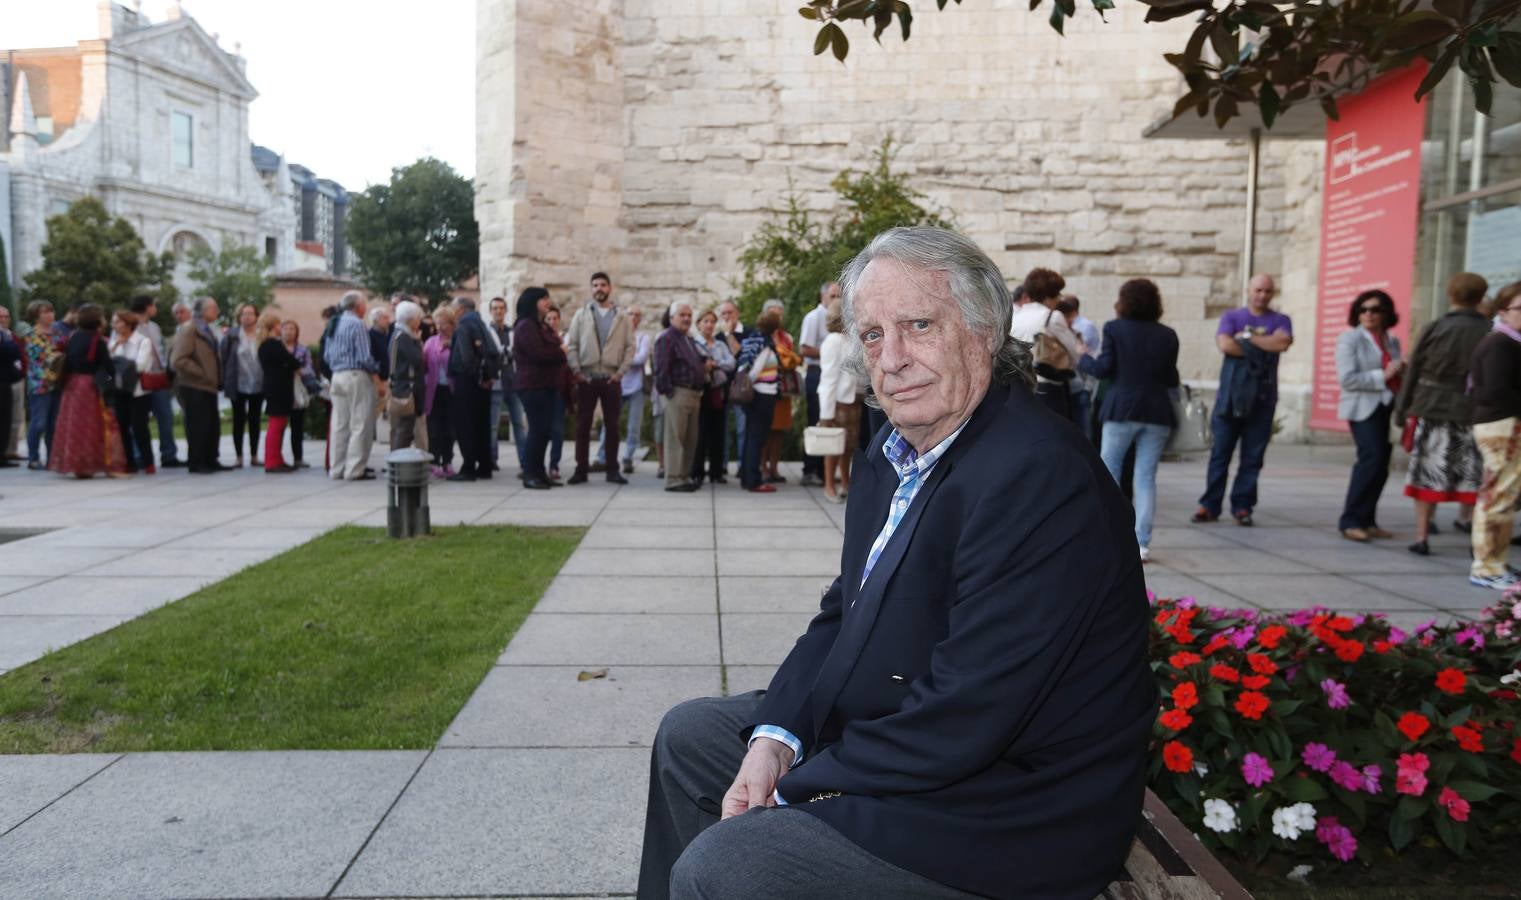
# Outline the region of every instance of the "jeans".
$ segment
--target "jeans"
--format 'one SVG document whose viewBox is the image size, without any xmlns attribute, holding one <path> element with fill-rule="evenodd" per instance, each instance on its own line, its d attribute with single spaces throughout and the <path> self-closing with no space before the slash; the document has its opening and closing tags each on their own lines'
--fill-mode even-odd
<svg viewBox="0 0 1521 900">
<path fill-rule="evenodd" d="M 167 389 L 152 392 L 148 395 L 151 415 L 158 429 L 160 461 L 166 464 L 178 459 L 178 447 L 174 436 L 173 421 L 173 405 L 171 392 Z"/>
<path fill-rule="evenodd" d="M 27 398 L 27 415 L 28 419 L 27 432 L 28 457 L 30 462 L 41 462 L 40 451 L 44 438 L 48 436 L 48 419 L 51 393 L 45 394 L 28 393 Z M 51 454 L 51 438 L 46 441 L 49 454 Z"/>
<path fill-rule="evenodd" d="M 549 424 L 549 453 L 550 457 L 549 466 L 550 470 L 558 470 L 562 459 L 565 427 L 566 401 L 563 392 L 557 389 L 552 399 L 551 416 Z"/>
<path fill-rule="evenodd" d="M 817 425 L 820 417 L 820 407 L 818 393 L 821 371 L 819 365 L 809 365 L 805 374 L 804 391 L 807 422 L 808 427 Z M 811 476 L 823 479 L 823 457 L 804 455 L 803 476 Z"/>
<path fill-rule="evenodd" d="M 549 442 L 550 422 L 558 390 L 551 388 L 540 388 L 519 391 L 518 395 L 522 403 L 527 421 L 527 439 L 525 443 L 523 470 L 525 476 L 547 480 L 544 455 Z"/>
<path fill-rule="evenodd" d="M 756 488 L 762 484 L 761 470 L 760 466 L 762 451 L 770 435 L 770 426 L 778 399 L 776 395 L 757 392 L 745 410 L 746 421 L 745 440 L 740 469 L 741 485 L 748 490 Z"/>
<path fill-rule="evenodd" d="M 1392 455 L 1392 445 L 1389 438 L 1391 407 L 1381 403 L 1365 420 L 1348 422 L 1357 452 L 1343 509 L 1338 526 L 1339 530 L 1376 527 L 1376 507 L 1387 479 Z"/>
<path fill-rule="evenodd" d="M 1199 506 L 1212 515 L 1220 515 L 1228 477 L 1230 461 L 1239 439 L 1241 446 L 1241 456 L 1230 499 L 1232 513 L 1250 513 L 1257 504 L 1257 482 L 1264 461 L 1266 448 L 1272 436 L 1275 404 L 1259 400 L 1250 415 L 1245 418 L 1226 416 L 1217 411 L 1212 417 L 1213 443 L 1208 467 L 1206 489 L 1199 499 Z"/>
<path fill-rule="evenodd" d="M 499 431 L 502 413 L 504 406 L 504 397 L 501 383 L 497 382 L 495 386 L 491 389 L 489 398 L 488 429 L 489 456 L 491 464 L 496 465 L 499 460 Z"/>
<path fill-rule="evenodd" d="M 1155 512 L 1157 467 L 1171 431 L 1166 425 L 1130 421 L 1107 421 L 1102 426 L 1102 460 L 1117 484 L 1121 482 L 1127 453 L 1133 442 L 1136 446 L 1134 481 L 1135 532 L 1138 544 L 1142 547 L 1149 547 Z"/>
</svg>

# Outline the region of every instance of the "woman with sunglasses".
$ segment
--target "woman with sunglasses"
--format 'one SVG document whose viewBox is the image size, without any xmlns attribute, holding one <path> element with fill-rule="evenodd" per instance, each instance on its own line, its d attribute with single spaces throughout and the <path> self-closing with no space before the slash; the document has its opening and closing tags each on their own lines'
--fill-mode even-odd
<svg viewBox="0 0 1521 900">
<path fill-rule="evenodd" d="M 1351 329 L 1339 336 L 1335 356 L 1341 393 L 1338 405 L 1338 418 L 1348 422 L 1356 447 L 1356 457 L 1339 526 L 1343 538 L 1364 543 L 1373 538 L 1389 538 L 1393 535 L 1376 524 L 1376 507 L 1387 479 L 1392 453 L 1389 431 L 1392 407 L 1405 365 L 1398 340 L 1390 331 L 1399 320 L 1392 298 L 1382 290 L 1369 290 L 1359 294 L 1348 313 Z"/>
</svg>

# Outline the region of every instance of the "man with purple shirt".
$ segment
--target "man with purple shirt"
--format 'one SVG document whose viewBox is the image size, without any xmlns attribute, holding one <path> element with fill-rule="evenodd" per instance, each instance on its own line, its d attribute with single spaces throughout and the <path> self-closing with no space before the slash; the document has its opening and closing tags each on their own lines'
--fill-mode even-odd
<svg viewBox="0 0 1521 900">
<path fill-rule="evenodd" d="M 1257 499 L 1257 483 L 1272 430 L 1277 399 L 1277 375 L 1279 356 L 1293 344 L 1291 319 L 1269 308 L 1277 289 L 1272 277 L 1261 273 L 1249 281 L 1247 306 L 1229 311 L 1222 317 L 1215 340 L 1224 357 L 1212 420 L 1213 443 L 1208 467 L 1206 487 L 1192 520 L 1197 523 L 1217 521 L 1222 508 L 1231 458 L 1239 440 L 1242 454 L 1230 498 L 1231 515 L 1239 525 L 1250 526 Z"/>
<path fill-rule="evenodd" d="M 700 356 L 690 336 L 693 315 L 692 303 L 678 299 L 670 308 L 670 326 L 656 345 L 655 388 L 666 400 L 664 428 L 664 460 L 666 472 L 666 492 L 694 492 L 700 487 L 690 476 L 698 438 L 698 417 L 702 392 L 715 363 Z"/>
</svg>

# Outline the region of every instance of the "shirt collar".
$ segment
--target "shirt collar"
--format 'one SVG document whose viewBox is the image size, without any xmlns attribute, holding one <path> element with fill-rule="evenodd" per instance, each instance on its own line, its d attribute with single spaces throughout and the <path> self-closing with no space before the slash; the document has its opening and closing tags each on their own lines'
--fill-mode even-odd
<svg viewBox="0 0 1521 900">
<path fill-rule="evenodd" d="M 915 474 L 922 476 L 931 470 L 965 428 L 970 418 L 950 435 L 926 453 L 921 456 L 895 427 L 882 446 L 884 457 L 893 467 L 902 481 Z"/>
</svg>

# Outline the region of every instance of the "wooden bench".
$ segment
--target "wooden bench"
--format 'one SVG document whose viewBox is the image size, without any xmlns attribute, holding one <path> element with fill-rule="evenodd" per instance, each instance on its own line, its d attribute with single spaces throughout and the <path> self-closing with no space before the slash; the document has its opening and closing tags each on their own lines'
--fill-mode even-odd
<svg viewBox="0 0 1521 900">
<path fill-rule="evenodd" d="M 1251 900 L 1251 896 L 1231 874 L 1198 840 L 1182 822 L 1148 789 L 1145 796 L 1142 824 L 1125 863 L 1126 877 L 1111 883 L 1098 900 Z"/>
</svg>

